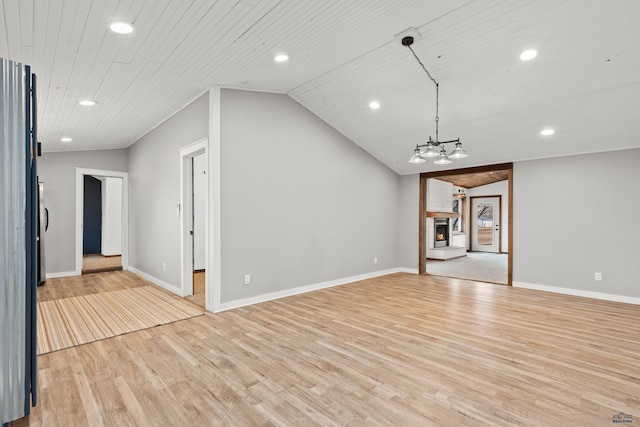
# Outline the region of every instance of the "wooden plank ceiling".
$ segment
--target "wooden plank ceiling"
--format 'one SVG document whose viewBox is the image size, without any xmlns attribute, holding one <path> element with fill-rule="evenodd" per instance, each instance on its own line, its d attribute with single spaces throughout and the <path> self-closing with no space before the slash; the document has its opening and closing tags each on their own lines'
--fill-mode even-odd
<svg viewBox="0 0 640 427">
<path fill-rule="evenodd" d="M 483 172 L 463 174 L 439 176 L 437 179 L 452 183 L 457 186 L 465 188 L 472 188 L 489 184 L 506 180 L 508 179 L 509 171 L 507 170 L 496 170 L 498 171 Z"/>
<path fill-rule="evenodd" d="M 360 0 L 350 1 L 244 0 L 238 1 L 190 0 L 9 0 L 0 2 L 0 56 L 32 65 L 40 80 L 39 108 L 40 138 L 46 151 L 85 150 L 126 147 L 212 86 L 288 94 L 400 175 L 442 169 L 430 162 L 417 166 L 406 163 L 415 145 L 434 135 L 434 88 L 414 59 L 394 36 L 413 26 L 423 35 L 413 48 L 440 83 L 440 136 L 444 139 L 460 138 L 471 156 L 449 166 L 455 168 L 565 155 L 640 147 L 640 122 L 636 118 L 640 105 L 640 2 L 635 0 L 541 1 Z M 114 20 L 132 21 L 137 30 L 127 37 L 110 32 L 107 25 Z M 521 62 L 517 55 L 527 47 L 539 48 L 538 59 Z M 274 63 L 273 56 L 283 51 L 291 56 L 287 63 Z M 538 133 L 544 127 L 556 128 L 554 137 L 543 138 Z M 77 104 L 84 97 L 99 102 L 88 109 Z M 378 111 L 369 110 L 368 103 L 375 99 L 382 104 Z M 72 136 L 73 142 L 60 143 L 61 136 Z"/>
</svg>

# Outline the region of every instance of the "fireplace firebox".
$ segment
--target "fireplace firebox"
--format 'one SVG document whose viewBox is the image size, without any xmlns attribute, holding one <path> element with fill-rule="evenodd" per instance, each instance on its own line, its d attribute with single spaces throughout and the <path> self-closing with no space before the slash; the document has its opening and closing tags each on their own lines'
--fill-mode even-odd
<svg viewBox="0 0 640 427">
<path fill-rule="evenodd" d="M 449 218 L 434 218 L 434 247 L 436 248 L 449 246 Z"/>
</svg>

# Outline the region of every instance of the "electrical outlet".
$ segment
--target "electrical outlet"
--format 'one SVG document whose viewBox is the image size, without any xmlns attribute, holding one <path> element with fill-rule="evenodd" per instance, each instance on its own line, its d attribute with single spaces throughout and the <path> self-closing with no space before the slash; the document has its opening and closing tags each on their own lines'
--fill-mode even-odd
<svg viewBox="0 0 640 427">
<path fill-rule="evenodd" d="M 163 270 L 166 270 L 166 262 L 163 262 L 162 265 Z"/>
<path fill-rule="evenodd" d="M 375 265 L 376 264 L 378 263 L 378 258 L 376 257 L 375 256 L 373 261 Z"/>
<path fill-rule="evenodd" d="M 595 281 L 602 281 L 603 279 L 602 273 L 600 272 L 595 272 L 595 273 L 594 277 Z"/>
<path fill-rule="evenodd" d="M 251 280 L 250 274 L 246 274 L 244 277 L 244 283 L 245 285 L 249 285 Z"/>
</svg>

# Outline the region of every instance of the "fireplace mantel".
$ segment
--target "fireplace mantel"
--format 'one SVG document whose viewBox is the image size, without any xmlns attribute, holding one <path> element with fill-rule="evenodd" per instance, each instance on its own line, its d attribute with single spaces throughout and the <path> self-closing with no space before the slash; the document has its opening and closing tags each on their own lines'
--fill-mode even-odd
<svg viewBox="0 0 640 427">
<path fill-rule="evenodd" d="M 459 218 L 460 214 L 459 213 L 451 212 L 443 212 L 431 211 L 427 211 L 426 214 L 427 217 L 440 218 Z"/>
</svg>

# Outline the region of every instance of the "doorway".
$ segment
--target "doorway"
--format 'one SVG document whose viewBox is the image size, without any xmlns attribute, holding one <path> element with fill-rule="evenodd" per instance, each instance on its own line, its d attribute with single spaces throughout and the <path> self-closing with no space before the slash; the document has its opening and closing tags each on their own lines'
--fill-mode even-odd
<svg viewBox="0 0 640 427">
<path fill-rule="evenodd" d="M 419 215 L 419 273 L 440 275 L 512 285 L 513 236 L 512 229 L 513 219 L 512 198 L 513 188 L 513 163 L 495 165 L 425 173 L 420 174 Z M 432 251 L 430 243 L 433 234 L 431 221 L 438 216 L 449 216 L 452 220 L 453 245 L 455 250 L 462 248 L 462 253 L 442 261 L 427 260 L 428 251 Z M 431 199 L 428 190 L 430 179 L 441 181 L 456 190 L 447 197 L 454 197 L 454 201 L 446 212 L 428 212 L 427 205 Z M 500 279 L 496 281 L 488 279 L 489 275 L 480 274 L 479 268 L 487 261 L 491 262 L 491 269 L 496 269 Z M 466 271 L 456 275 L 444 273 L 456 268 L 465 268 L 471 277 L 466 277 Z M 502 191 L 495 193 L 489 192 L 492 185 L 500 185 Z M 437 192 L 433 195 L 438 199 L 446 199 L 444 193 Z M 502 194 L 497 199 L 491 198 L 493 194 Z M 479 208 L 482 219 L 477 218 Z M 433 272 L 428 271 L 427 261 Z M 474 207 L 472 200 L 478 200 Z M 468 250 L 465 257 L 464 246 Z M 490 212 L 492 219 L 487 218 Z M 441 185 L 433 188 L 439 189 Z"/>
<path fill-rule="evenodd" d="M 75 275 L 95 272 L 128 269 L 128 172 L 76 168 L 76 221 L 75 260 Z"/>
<path fill-rule="evenodd" d="M 102 242 L 102 185 L 99 179 L 92 176 L 84 175 L 83 226 L 83 256 L 90 255 L 96 255 L 101 254 Z"/>
<path fill-rule="evenodd" d="M 122 270 L 122 178 L 84 175 L 83 208 L 83 257 L 82 274 L 88 274 L 101 272 Z"/>
<path fill-rule="evenodd" d="M 501 196 L 493 197 L 471 197 L 471 241 L 470 250 L 473 251 L 497 253 L 501 253 L 501 238 L 500 227 L 501 221 L 500 217 L 501 207 Z"/>
<path fill-rule="evenodd" d="M 206 296 L 205 284 L 206 280 L 205 251 L 205 232 L 207 189 L 207 178 L 205 158 L 205 154 L 201 153 L 192 158 L 192 195 L 191 199 L 192 207 L 192 227 L 193 233 L 192 237 L 193 253 L 193 293 L 191 301 L 204 308 Z"/>
<path fill-rule="evenodd" d="M 181 221 L 181 285 L 182 295 L 202 307 L 206 306 L 208 284 L 209 280 L 208 273 L 208 208 L 209 200 L 207 139 L 204 139 L 180 150 L 181 174 L 181 201 L 180 205 Z"/>
</svg>

